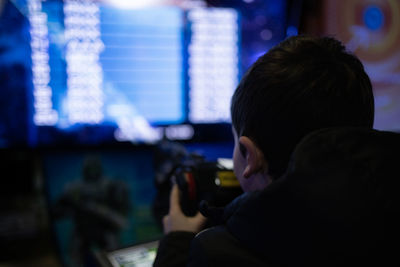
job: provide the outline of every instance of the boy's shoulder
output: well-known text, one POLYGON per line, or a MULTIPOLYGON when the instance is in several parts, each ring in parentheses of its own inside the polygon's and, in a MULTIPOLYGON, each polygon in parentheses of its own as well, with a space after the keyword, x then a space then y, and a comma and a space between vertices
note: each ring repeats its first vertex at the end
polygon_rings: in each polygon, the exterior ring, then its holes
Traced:
POLYGON ((221 225, 222 226, 215 226, 204 230, 196 235, 192 242, 191 249, 191 260, 205 264, 202 266, 273 266, 271 265, 266 265, 265 259, 247 248, 229 232, 225 226, 221 225))

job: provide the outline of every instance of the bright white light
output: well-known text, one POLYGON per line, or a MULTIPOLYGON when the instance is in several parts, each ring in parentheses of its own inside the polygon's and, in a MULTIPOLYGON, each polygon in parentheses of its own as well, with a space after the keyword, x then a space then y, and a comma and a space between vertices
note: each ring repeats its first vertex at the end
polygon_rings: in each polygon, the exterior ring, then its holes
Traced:
POLYGON ((116 7, 119 8, 128 8, 133 9, 146 7, 153 6, 162 5, 167 3, 171 1, 159 0, 106 0, 105 3, 116 7))
POLYGON ((67 100, 68 118, 70 123, 85 123, 98 124, 105 118, 102 110, 104 105, 102 88, 103 76, 101 65, 99 61, 99 55, 105 47, 100 38, 100 30, 98 26, 100 24, 99 7, 97 4, 89 2, 77 2, 69 0, 65 0, 64 13, 66 49, 67 75, 67 100))
POLYGON ((192 126, 190 125, 172 125, 166 128, 166 137, 171 140, 190 140, 194 135, 194 130, 192 126))
POLYGON ((164 6, 169 5, 178 6, 183 9, 188 9, 204 7, 206 6, 206 2, 203 0, 103 0, 103 3, 114 6, 114 7, 121 8, 135 9, 148 7, 155 6, 164 6))
POLYGON ((194 9, 188 13, 189 20, 192 24, 192 35, 189 47, 189 70, 188 68, 190 90, 189 95, 189 118, 191 122, 199 123, 216 122, 226 122, 230 120, 229 107, 230 99, 233 92, 238 81, 238 69, 237 65, 239 48, 237 44, 239 27, 238 24, 238 13, 233 9, 194 9))
POLYGON ((219 164, 223 167, 227 169, 233 169, 233 160, 230 158, 218 158, 218 164, 219 164))
POLYGON ((162 128, 154 128, 150 126, 146 119, 139 115, 133 117, 129 118, 127 117, 121 118, 117 121, 118 129, 114 133, 114 137, 119 141, 129 141, 135 143, 137 142, 154 143, 158 142, 162 137, 162 128))
POLYGON ((48 50, 49 46, 47 20, 47 15, 41 11, 41 0, 29 0, 28 3, 30 27, 30 33, 31 41, 30 43, 31 49, 32 69, 34 105, 34 113, 33 120, 35 125, 53 125, 57 123, 58 118, 58 114, 52 107, 53 104, 51 98, 52 94, 51 89, 49 86, 50 78, 49 53, 48 50))

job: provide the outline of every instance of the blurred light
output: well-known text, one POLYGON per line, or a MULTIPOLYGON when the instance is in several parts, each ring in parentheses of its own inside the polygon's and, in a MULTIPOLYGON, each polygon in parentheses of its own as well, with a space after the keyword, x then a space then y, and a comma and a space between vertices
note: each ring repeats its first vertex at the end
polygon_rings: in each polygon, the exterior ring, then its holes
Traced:
POLYGON ((190 140, 194 135, 194 130, 192 126, 190 125, 171 125, 165 129, 166 137, 170 140, 190 140))
POLYGON ((118 126, 114 133, 114 137, 115 137, 117 141, 129 141, 133 143, 142 143, 140 142, 149 143, 155 143, 162 139, 162 128, 154 128, 150 126, 146 119, 139 115, 138 115, 134 117, 129 117, 119 118, 117 122, 118 126))
POLYGON ((120 8, 130 8, 134 9, 137 8, 141 8, 145 7, 154 6, 166 4, 168 3, 168 1, 162 0, 106 0, 104 2, 110 5, 120 8))
POLYGON ((189 87, 189 120, 194 123, 213 122, 228 122, 230 119, 229 109, 225 108, 230 105, 228 104, 238 81, 238 75, 239 71, 237 66, 239 49, 238 44, 238 14, 236 10, 230 8, 192 9, 188 14, 188 19, 191 24, 192 35, 189 46, 188 61, 189 87))
POLYGON ((288 37, 290 36, 294 36, 298 35, 298 29, 294 26, 289 26, 287 29, 286 33, 288 37))
POLYGON ((99 55, 105 47, 100 38, 100 29, 96 26, 100 24, 99 6, 88 2, 77 2, 70 0, 64 2, 64 17, 66 48, 65 55, 66 61, 67 83, 67 97, 68 117, 70 124, 79 123, 99 124, 103 119, 104 115, 102 110, 104 105, 102 87, 103 77, 101 65, 99 61, 99 55))
POLYGON ((47 22, 47 16, 42 10, 41 2, 38 0, 30 0, 28 3, 28 8, 29 12, 28 16, 30 23, 30 35, 31 39, 30 44, 31 48, 32 72, 32 79, 34 88, 33 92, 34 100, 34 111, 33 120, 35 125, 56 125, 58 118, 58 113, 53 109, 52 96, 52 92, 49 84, 50 80, 49 49, 48 31, 47 22))
POLYGON ((368 6, 365 10, 363 16, 364 22, 367 27, 371 30, 375 30, 374 31, 379 29, 383 26, 384 22, 384 15, 382 11, 379 7, 375 6, 368 6))
POLYGON ((230 158, 218 158, 218 164, 227 169, 233 169, 233 160, 230 158))
POLYGON ((253 3, 255 1, 253 0, 243 0, 243 2, 248 3, 253 3))
POLYGON ((266 29, 265 29, 261 31, 260 35, 261 39, 266 40, 271 40, 273 35, 271 31, 272 30, 266 29))
POLYGON ((368 49, 371 43, 372 39, 372 33, 365 27, 364 26, 352 25, 350 28, 350 32, 353 35, 346 45, 347 49, 350 51, 355 51, 357 48, 362 47, 368 49))

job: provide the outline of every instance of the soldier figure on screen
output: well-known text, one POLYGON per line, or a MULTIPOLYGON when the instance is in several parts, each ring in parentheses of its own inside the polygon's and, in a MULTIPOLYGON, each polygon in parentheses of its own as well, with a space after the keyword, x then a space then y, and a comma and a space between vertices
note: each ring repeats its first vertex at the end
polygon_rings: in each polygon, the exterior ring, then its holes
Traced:
POLYGON ((86 266, 92 251, 97 249, 108 250, 116 249, 119 245, 119 234, 123 229, 127 227, 128 222, 127 215, 130 209, 129 191, 125 183, 116 179, 109 179, 103 175, 102 164, 99 156, 88 156, 84 161, 82 171, 82 179, 67 184, 64 191, 58 200, 54 208, 55 218, 68 217, 72 219, 74 224, 74 230, 69 247, 72 266, 86 266))

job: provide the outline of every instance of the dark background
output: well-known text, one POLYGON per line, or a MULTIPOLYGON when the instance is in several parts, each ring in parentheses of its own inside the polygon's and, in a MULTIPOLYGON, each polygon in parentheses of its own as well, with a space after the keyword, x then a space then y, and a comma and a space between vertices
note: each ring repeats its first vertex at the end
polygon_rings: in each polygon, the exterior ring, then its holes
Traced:
MULTIPOLYGON (((74 155, 76 160, 81 159, 86 152, 95 150, 103 154, 119 151, 115 157, 129 157, 138 164, 136 168, 146 172, 135 176, 133 171, 127 171, 127 176, 130 182, 149 190, 142 198, 150 203, 156 188, 148 189, 154 178, 153 153, 155 145, 135 145, 129 142, 117 143, 112 138, 112 129, 100 126, 87 126, 77 133, 64 133, 55 128, 45 127, 38 129, 32 124, 31 76, 30 68, 29 25, 28 21, 14 4, 20 1, 0 1, 0 171, 1 175, 0 198, 0 264, 7 266, 62 266, 62 243, 57 235, 56 226, 49 213, 51 202, 49 195, 54 194, 54 188, 61 190, 67 181, 60 178, 53 180, 46 176, 47 159, 56 153, 64 154, 68 151, 74 155), (36 142, 40 133, 40 139, 50 141, 50 148, 38 146, 36 142), (147 158, 146 165, 141 157, 147 158), (147 179, 142 184, 139 179, 147 179)), ((375 128, 396 131, 400 130, 400 63, 390 65, 389 69, 384 69, 386 76, 376 72, 379 66, 387 66, 390 59, 399 55, 400 40, 400 27, 395 17, 400 17, 399 5, 391 6, 394 1, 339 1, 321 0, 287 1, 284 14, 268 17, 279 5, 271 4, 278 1, 249 0, 245 1, 214 1, 208 0, 207 5, 217 7, 233 7, 242 11, 242 38, 241 51, 242 69, 246 69, 259 55, 287 36, 299 33, 309 33, 317 35, 334 35, 348 45, 353 38, 360 37, 351 30, 354 25, 365 28, 370 35, 375 37, 371 46, 355 46, 354 51, 365 64, 374 86, 376 109, 375 128), (274 39, 264 40, 259 32, 266 28, 277 30, 274 39), (377 8, 383 18, 383 22, 379 23, 379 17, 369 17, 367 10, 372 7, 377 8), (387 38, 390 31, 392 39, 387 38)), ((211 160, 221 157, 231 157, 232 137, 229 123, 216 125, 194 125, 195 133, 193 139, 181 142, 187 151, 199 153, 211 160)), ((63 158, 52 158, 53 171, 63 172, 68 166, 63 158)), ((107 163, 110 169, 121 169, 120 163, 107 163)), ((126 239, 124 245, 130 245, 143 239, 126 239)), ((158 232, 152 231, 149 236, 157 237, 158 232)), ((70 167, 79 172, 79 166, 70 167)))

